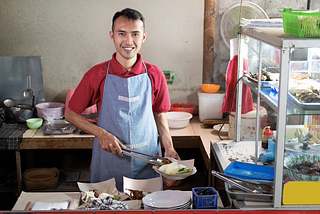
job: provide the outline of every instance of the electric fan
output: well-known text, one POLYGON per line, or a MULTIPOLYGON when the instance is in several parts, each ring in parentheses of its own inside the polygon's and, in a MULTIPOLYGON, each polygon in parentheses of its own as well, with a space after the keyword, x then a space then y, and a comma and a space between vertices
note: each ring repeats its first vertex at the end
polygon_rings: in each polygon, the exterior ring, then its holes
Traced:
MULTIPOLYGON (((221 35, 224 42, 227 46, 229 49, 230 47, 230 39, 236 38, 238 33, 241 3, 236 3, 231 6, 223 15, 221 20, 220 29, 221 35)), ((251 2, 246 1, 242 2, 241 14, 241 18, 254 19, 268 19, 268 15, 266 13, 261 7, 256 4, 255 4, 251 2)))

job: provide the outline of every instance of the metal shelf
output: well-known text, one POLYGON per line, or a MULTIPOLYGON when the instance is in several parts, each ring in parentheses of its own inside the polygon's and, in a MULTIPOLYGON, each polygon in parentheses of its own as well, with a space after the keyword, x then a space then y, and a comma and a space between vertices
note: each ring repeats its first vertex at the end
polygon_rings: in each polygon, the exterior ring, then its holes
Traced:
MULTIPOLYGON (((316 115, 320 115, 320 110, 314 109, 304 109, 301 107, 295 102, 294 101, 291 96, 288 96, 288 101, 287 112, 287 116, 295 116, 316 115)), ((261 87, 260 92, 260 96, 274 111, 278 113, 278 94, 269 87, 261 87)), ((245 77, 244 76, 243 81, 253 92, 257 94, 258 92, 258 84, 249 80, 249 79, 245 77)))

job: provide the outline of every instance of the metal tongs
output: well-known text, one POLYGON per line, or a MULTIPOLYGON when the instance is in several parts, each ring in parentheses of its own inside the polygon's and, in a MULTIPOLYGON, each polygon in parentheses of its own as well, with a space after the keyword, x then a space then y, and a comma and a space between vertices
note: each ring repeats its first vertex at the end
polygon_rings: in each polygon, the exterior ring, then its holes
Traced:
POLYGON ((123 154, 128 156, 133 157, 146 162, 154 165, 159 167, 165 164, 168 164, 173 162, 167 158, 162 157, 158 156, 152 155, 138 151, 133 150, 128 148, 121 148, 123 154), (153 158, 151 159, 147 159, 138 155, 132 153, 135 153, 143 155, 149 157, 153 158))
POLYGON ((216 171, 212 170, 211 173, 214 176, 246 192, 253 194, 272 194, 272 187, 266 184, 257 183, 253 181, 249 181, 237 178, 220 173, 216 171), (250 188, 246 187, 235 181, 236 180, 237 180, 247 184, 251 187, 250 188), (254 188, 256 189, 253 189, 254 188), (260 190, 257 190, 258 189, 260 190))

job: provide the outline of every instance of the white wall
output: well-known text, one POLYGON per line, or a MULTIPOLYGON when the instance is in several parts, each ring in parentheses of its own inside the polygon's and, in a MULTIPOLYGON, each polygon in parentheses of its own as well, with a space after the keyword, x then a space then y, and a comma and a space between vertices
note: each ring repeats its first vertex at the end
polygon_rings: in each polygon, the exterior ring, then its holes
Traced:
POLYGON ((129 7, 139 10, 146 17, 147 39, 141 51, 144 60, 157 65, 163 70, 173 70, 175 74, 175 82, 169 88, 172 103, 179 102, 189 102, 197 104, 197 97, 196 93, 202 81, 202 63, 204 0, 92 0, 0 0, 0 56, 42 56, 42 61, 45 95, 47 101, 57 101, 64 102, 67 89, 76 87, 84 73, 95 64, 109 59, 115 50, 113 44, 108 35, 114 13, 124 8, 129 7))

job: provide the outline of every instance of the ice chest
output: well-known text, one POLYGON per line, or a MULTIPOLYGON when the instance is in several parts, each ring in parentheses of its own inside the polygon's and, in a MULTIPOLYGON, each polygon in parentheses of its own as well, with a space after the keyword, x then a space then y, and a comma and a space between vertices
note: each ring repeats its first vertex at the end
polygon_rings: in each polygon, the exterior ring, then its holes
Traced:
POLYGON ((206 93, 201 90, 199 91, 198 91, 199 111, 199 118, 200 122, 203 122, 204 119, 221 119, 223 115, 222 113, 219 113, 221 110, 224 98, 225 93, 218 93, 220 92, 214 93, 206 93))
MULTIPOLYGON (((254 139, 256 135, 256 129, 257 131, 256 124, 256 106, 254 103, 254 109, 246 114, 242 114, 241 117, 241 123, 240 138, 243 139, 254 139)), ((258 127, 260 138, 262 135, 262 131, 263 129, 267 124, 268 115, 267 117, 267 111, 264 107, 260 106, 259 117, 260 115, 260 126, 258 127)), ((235 112, 232 112, 229 118, 229 131, 228 136, 230 139, 234 139, 235 135, 235 112)))

